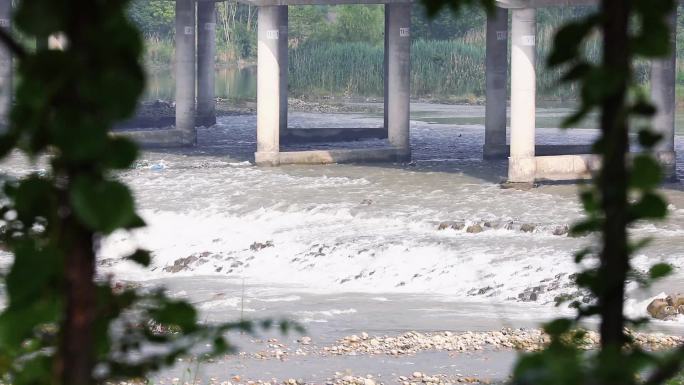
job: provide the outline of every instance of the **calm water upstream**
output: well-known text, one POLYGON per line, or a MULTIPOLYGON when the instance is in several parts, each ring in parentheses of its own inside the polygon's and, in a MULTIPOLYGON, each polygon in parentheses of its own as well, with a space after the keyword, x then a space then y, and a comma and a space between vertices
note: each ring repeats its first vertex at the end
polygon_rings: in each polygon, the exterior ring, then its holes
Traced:
MULTIPOLYGON (((248 101, 253 103, 256 99, 256 66, 240 68, 229 67, 216 69, 215 77, 215 91, 218 98, 242 102, 248 101)), ((412 118, 431 123, 456 124, 462 125, 473 124, 484 124, 484 115, 477 109, 473 109, 471 113, 452 114, 449 110, 458 109, 458 106, 437 106, 428 110, 412 111, 412 118)), ((148 100, 173 100, 175 96, 175 82, 173 69, 158 69, 149 73, 146 92, 144 97, 148 100)), ((536 127, 544 127, 551 128, 558 127, 562 119, 566 114, 569 102, 549 102, 542 100, 538 100, 539 104, 545 107, 545 111, 537 115, 536 127)), ((682 105, 676 119, 677 132, 684 135, 684 105, 682 105)), ((454 90, 455 93, 467 95, 473 91, 465 89, 463 90, 454 90)), ((583 127, 593 125, 590 121, 584 123, 583 127)), ((355 99, 365 99, 360 96, 355 99)))

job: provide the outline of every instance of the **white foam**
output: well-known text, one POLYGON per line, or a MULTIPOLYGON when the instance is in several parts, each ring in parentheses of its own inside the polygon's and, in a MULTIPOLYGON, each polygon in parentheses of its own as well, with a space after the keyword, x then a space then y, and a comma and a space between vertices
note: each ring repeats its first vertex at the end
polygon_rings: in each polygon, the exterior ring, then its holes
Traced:
POLYGON ((302 298, 299 296, 295 295, 292 295, 288 296, 279 297, 265 298, 259 298, 255 299, 255 300, 263 302, 289 302, 300 301, 302 298))

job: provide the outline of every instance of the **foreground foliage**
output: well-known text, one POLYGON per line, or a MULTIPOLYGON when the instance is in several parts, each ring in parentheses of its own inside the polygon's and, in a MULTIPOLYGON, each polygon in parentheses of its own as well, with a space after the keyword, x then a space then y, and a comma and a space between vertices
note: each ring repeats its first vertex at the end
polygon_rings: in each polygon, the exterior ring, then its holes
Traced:
MULTIPOLYGON (((100 238, 117 230, 131 230, 145 225, 137 213, 130 189, 115 178, 114 171, 130 167, 139 152, 133 142, 123 138, 110 136, 109 130, 115 122, 131 116, 144 86, 143 70, 139 62, 142 51, 141 39, 126 15, 127 0, 33 0, 20 2, 15 14, 16 27, 25 37, 45 40, 50 34, 63 33, 68 44, 65 50, 49 50, 45 46, 31 52, 3 31, 0 36, 16 55, 19 82, 9 128, 0 138, 0 156, 7 156, 16 149, 32 159, 45 158, 49 166, 47 170, 5 183, 1 211, 4 222, 2 242, 14 255, 14 262, 5 280, 8 304, 0 315, 0 377, 4 383, 84 385, 125 378, 141 377, 163 366, 173 364, 176 357, 189 352, 200 341, 209 342, 211 347, 193 353, 216 354, 229 349, 224 333, 231 329, 250 330, 253 324, 245 322, 209 326, 200 324, 195 309, 188 303, 167 298, 161 290, 142 292, 97 276, 96 259, 100 238)), ((150 253, 137 249, 126 258, 145 266, 150 263, 150 253)))
MULTIPOLYGON (((654 147, 661 138, 647 123, 638 127, 638 141, 644 152, 628 160, 630 123, 637 117, 648 123, 656 111, 637 82, 634 62, 665 57, 672 49, 668 16, 677 9, 673 0, 602 0, 598 9, 565 25, 556 33, 553 48, 548 57, 548 65, 561 69, 563 82, 577 84, 580 88, 581 104, 578 110, 564 121, 566 126, 572 126, 595 110, 599 110, 601 133, 592 150, 601 157, 601 168, 590 187, 584 188, 580 196, 587 219, 575 225, 571 231, 575 234, 597 233, 600 242, 578 252, 574 259, 585 268, 577 277, 577 285, 591 293, 595 301, 588 304, 577 302, 572 304, 577 310, 577 317, 556 319, 544 327, 552 338, 550 346, 543 351, 522 356, 514 371, 513 383, 530 385, 631 384, 657 385, 665 383, 680 371, 684 357, 684 346, 664 355, 659 355, 640 349, 626 332, 626 327, 640 327, 647 319, 630 319, 624 316, 625 285, 628 278, 645 286, 670 273, 673 268, 665 263, 652 266, 649 277, 642 277, 631 266, 631 255, 648 244, 648 240, 630 240, 628 227, 638 221, 663 219, 667 213, 667 202, 655 191, 663 179, 661 167, 652 154, 654 147), (579 322, 589 317, 599 317, 600 347, 596 352, 586 353, 579 348, 586 332, 581 330, 579 322), (597 34, 602 38, 602 55, 599 61, 587 56, 585 47, 597 34)), ((444 5, 441 0, 423 0, 434 12, 444 5)), ((491 8, 492 1, 479 0, 484 7, 491 8)), ((457 9, 461 2, 456 1, 448 4, 457 9)))

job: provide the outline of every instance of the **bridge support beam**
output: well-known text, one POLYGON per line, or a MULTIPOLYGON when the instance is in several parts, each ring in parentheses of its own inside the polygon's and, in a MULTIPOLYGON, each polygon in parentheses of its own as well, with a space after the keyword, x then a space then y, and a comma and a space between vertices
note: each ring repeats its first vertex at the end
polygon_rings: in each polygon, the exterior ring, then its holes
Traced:
POLYGON ((289 70, 288 41, 289 19, 288 6, 283 6, 280 10, 278 14, 279 19, 278 23, 279 33, 278 46, 279 54, 278 67, 280 80, 279 119, 280 133, 281 135, 288 130, 288 72, 289 70))
MULTIPOLYGON (((13 86, 13 56, 10 50, 3 44, 0 47, 0 131, 5 131, 9 123, 9 116, 12 104, 13 86)), ((0 0, 0 26, 6 33, 10 34, 11 30, 12 0, 0 0)))
POLYGON ((655 154, 663 167, 665 178, 669 180, 676 179, 676 156, 674 144, 675 128, 675 116, 676 104, 675 97, 676 75, 676 11, 669 15, 667 21, 671 29, 671 52, 668 57, 656 60, 651 63, 651 94, 653 102, 658 110, 653 121, 653 129, 663 136, 662 140, 656 145, 655 154))
POLYGON ((208 127, 216 124, 215 75, 216 33, 216 26, 215 1, 199 1, 197 4, 197 20, 198 24, 197 35, 197 124, 203 126, 208 127))
POLYGON ((531 8, 512 9, 512 41, 511 64, 511 119, 510 152, 508 174, 508 183, 534 183, 536 171, 535 152, 535 114, 536 106, 535 101, 536 93, 535 58, 536 10, 531 8))
POLYGON ((508 151, 501 151, 506 145, 506 127, 508 56, 508 9, 496 8, 494 14, 487 17, 486 34, 486 96, 485 119, 485 139, 483 154, 483 159, 504 158, 508 156, 508 151))
POLYGON ((287 109, 287 89, 286 85, 287 63, 287 49, 282 47, 287 45, 287 6, 261 6, 258 11, 258 57, 257 80, 257 151, 255 155, 255 161, 257 165, 272 166, 278 165, 280 161, 280 129, 286 126, 287 122, 281 122, 286 115, 282 111, 283 107, 287 109))
POLYGON ((195 118, 195 75, 196 51, 195 47, 196 19, 196 7, 195 0, 176 0, 175 39, 175 58, 176 88, 175 92, 176 106, 175 119, 176 129, 182 131, 182 145, 194 145, 196 141, 195 118))
POLYGON ((402 159, 410 159, 410 90, 410 54, 411 40, 410 35, 411 13, 411 4, 391 3, 385 5, 385 46, 387 51, 386 56, 386 98, 385 105, 386 123, 390 145, 399 150, 402 159))

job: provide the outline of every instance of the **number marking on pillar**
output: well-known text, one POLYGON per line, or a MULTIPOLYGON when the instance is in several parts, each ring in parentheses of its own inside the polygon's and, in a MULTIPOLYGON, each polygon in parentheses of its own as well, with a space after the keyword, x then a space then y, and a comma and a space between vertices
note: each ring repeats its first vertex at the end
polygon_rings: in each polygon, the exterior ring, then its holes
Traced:
POLYGON ((496 31, 496 37, 498 41, 502 41, 507 39, 508 34, 507 31, 496 31))
POLYGON ((402 27, 404 28, 399 28, 399 36, 402 37, 409 37, 410 35, 410 28, 408 27, 402 27))
POLYGON ((8 19, 0 19, 0 27, 7 28, 11 27, 10 26, 10 20, 8 19))
POLYGON ((187 35, 193 35, 194 31, 194 28, 190 26, 185 26, 184 29, 184 34, 187 35))
POLYGON ((525 35, 521 37, 521 44, 524 46, 534 46, 535 44, 535 36, 533 35, 525 35))
POLYGON ((277 30, 267 30, 266 33, 266 38, 269 40, 278 40, 279 38, 279 31, 277 30))

